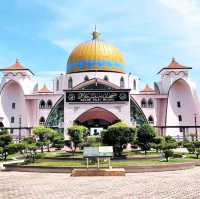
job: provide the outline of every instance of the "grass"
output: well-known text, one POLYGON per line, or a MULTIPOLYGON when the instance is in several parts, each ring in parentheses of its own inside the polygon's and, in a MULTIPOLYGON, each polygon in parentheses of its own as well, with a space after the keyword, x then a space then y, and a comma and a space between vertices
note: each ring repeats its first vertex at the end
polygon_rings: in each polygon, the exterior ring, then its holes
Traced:
POLYGON ((55 151, 53 152, 44 152, 44 157, 49 157, 53 158, 53 157, 83 157, 82 153, 84 152, 81 151, 76 152, 75 151, 74 156, 72 156, 72 153, 71 152, 61 151, 55 151))
MULTIPOLYGON (((133 166, 158 165, 172 164, 179 163, 188 162, 192 160, 190 159, 170 159, 169 162, 157 160, 113 160, 111 161, 111 165, 114 167, 133 166)), ((86 165, 86 161, 83 160, 83 161, 64 160, 52 161, 44 160, 40 159, 42 160, 38 160, 34 163, 28 164, 31 166, 55 166, 62 167, 66 166, 76 167, 85 167, 86 165)), ((101 165, 103 166, 107 166, 109 162, 105 162, 101 161, 101 165)), ((97 164, 90 164, 90 167, 96 167, 97 164)))

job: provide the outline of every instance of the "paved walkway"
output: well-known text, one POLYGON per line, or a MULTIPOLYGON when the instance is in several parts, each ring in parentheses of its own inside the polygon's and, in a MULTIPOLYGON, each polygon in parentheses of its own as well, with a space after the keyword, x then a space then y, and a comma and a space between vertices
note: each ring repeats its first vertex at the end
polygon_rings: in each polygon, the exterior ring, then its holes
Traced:
POLYGON ((60 199, 83 199, 104 199, 111 198, 124 199, 128 198, 133 199, 200 199, 200 167, 196 167, 196 168, 183 171, 161 172, 149 173, 129 174, 125 177, 70 177, 69 174, 54 174, 7 172, 0 172, 0 198, 3 199, 60 199))

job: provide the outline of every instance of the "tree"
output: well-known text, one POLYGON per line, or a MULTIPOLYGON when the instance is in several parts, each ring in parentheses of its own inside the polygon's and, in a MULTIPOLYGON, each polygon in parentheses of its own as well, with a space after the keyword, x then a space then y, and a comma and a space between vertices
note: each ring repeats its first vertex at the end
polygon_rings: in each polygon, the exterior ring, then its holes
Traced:
POLYGON ((68 128, 68 134, 70 137, 70 139, 73 144, 73 146, 71 146, 72 151, 73 155, 76 150, 79 145, 80 147, 80 144, 84 142, 84 139, 87 135, 87 131, 88 131, 87 127, 80 125, 74 125, 68 128))
POLYGON ((26 150, 26 145, 23 143, 10 143, 8 146, 8 154, 12 154, 16 153, 20 151, 21 153, 25 148, 26 150))
POLYGON ((166 141, 162 143, 161 146, 161 150, 163 151, 166 161, 168 162, 169 157, 172 157, 174 153, 172 149, 178 148, 176 147, 178 146, 177 142, 166 142, 166 141))
POLYGON ((154 141, 155 135, 156 135, 155 130, 153 127, 148 124, 144 124, 142 125, 138 128, 137 135, 137 142, 138 146, 142 149, 141 150, 145 151, 145 155, 148 150, 150 150, 151 146, 151 145, 154 141))
POLYGON ((54 130, 50 128, 43 126, 38 126, 33 128, 33 132, 37 137, 38 138, 37 142, 37 146, 41 148, 41 151, 43 154, 44 150, 44 146, 48 146, 48 150, 49 150, 49 146, 51 137, 54 132, 54 130))
POLYGON ((200 141, 194 141, 193 144, 195 151, 196 157, 198 160, 200 153, 200 141))
POLYGON ((125 123, 120 122, 118 123, 117 123, 108 127, 108 129, 102 131, 101 134, 103 144, 109 145, 113 146, 114 154, 114 155, 118 157, 122 155, 122 152, 124 148, 126 148, 128 143, 132 143, 135 140, 136 136, 136 129, 129 126, 125 123))
POLYGON ((173 150, 171 150, 177 148, 178 144, 176 141, 176 140, 169 136, 165 136, 167 137, 164 137, 160 143, 156 142, 158 143, 153 143, 151 146, 151 147, 157 149, 155 150, 159 150, 164 153, 165 158, 168 163, 169 157, 172 157, 173 155, 173 150))
POLYGON ((52 143, 52 147, 54 147, 58 149, 60 149, 64 147, 64 134, 62 132, 54 131, 52 134, 51 139, 50 139, 52 143))
POLYGON ((7 130, 3 130, 1 131, 0 132, 0 146, 1 150, 0 148, 0 153, 4 160, 8 159, 7 158, 8 152, 8 147, 11 142, 12 142, 12 139, 11 134, 10 136, 7 130))

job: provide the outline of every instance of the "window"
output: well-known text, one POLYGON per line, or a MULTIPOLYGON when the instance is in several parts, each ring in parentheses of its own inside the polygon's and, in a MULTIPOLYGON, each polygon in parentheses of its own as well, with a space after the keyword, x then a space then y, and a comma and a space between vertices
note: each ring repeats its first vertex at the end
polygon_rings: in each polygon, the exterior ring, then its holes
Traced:
POLYGON ((177 101, 177 107, 180 108, 181 106, 181 105, 180 101, 177 101))
POLYGON ((42 125, 45 123, 45 118, 43 117, 41 117, 39 121, 39 124, 42 125))
POLYGON ((104 79, 105 81, 109 81, 107 74, 106 76, 105 74, 104 79))
POLYGON ((59 88, 59 80, 57 78, 56 83, 56 89, 58 92, 59 88))
POLYGON ((178 120, 181 121, 182 121, 182 116, 180 115, 178 115, 178 120))
POLYGON ((47 102, 47 108, 50 108, 48 109, 52 108, 52 102, 53 101, 49 100, 47 102))
POLYGON ((134 78, 133 83, 133 89, 136 90, 136 80, 134 78))
POLYGON ((143 98, 141 102, 141 106, 142 108, 146 108, 147 104, 145 99, 143 98))
POLYGON ((15 109, 15 105, 16 105, 13 101, 12 105, 12 109, 15 109))
POLYGON ((11 119, 11 123, 14 123, 15 119, 12 115, 11 119))
POLYGON ((90 78, 86 75, 84 78, 84 81, 88 81, 89 79, 90 78))
POLYGON ((152 116, 149 116, 148 119, 149 123, 153 124, 154 122, 154 120, 152 116))
POLYGON ((39 106, 40 109, 44 109, 46 104, 44 100, 41 100, 39 106))
POLYGON ((69 77, 68 82, 68 88, 71 89, 73 88, 73 81, 71 77, 69 77))
POLYGON ((148 101, 148 106, 149 108, 153 108, 153 101, 154 100, 150 99, 148 101))
POLYGON ((122 76, 120 79, 120 88, 124 88, 124 78, 122 76))

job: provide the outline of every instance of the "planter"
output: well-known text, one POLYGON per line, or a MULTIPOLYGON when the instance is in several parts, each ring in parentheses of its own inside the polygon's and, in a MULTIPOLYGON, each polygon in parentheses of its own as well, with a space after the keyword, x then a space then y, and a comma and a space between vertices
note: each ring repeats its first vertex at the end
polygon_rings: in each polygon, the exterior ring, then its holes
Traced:
MULTIPOLYGON (((126 173, 134 173, 153 172, 171 171, 187 169, 195 167, 197 163, 195 162, 186 162, 184 163, 179 163, 171 164, 146 166, 127 166, 121 167, 125 169, 126 173)), ((10 171, 29 172, 50 173, 72 173, 70 172, 74 169, 82 169, 85 167, 53 167, 35 166, 28 166, 16 164, 5 164, 4 167, 5 167, 5 171, 10 171)), ((105 167, 100 167, 103 168, 107 168, 105 167)), ((90 169, 95 169, 93 168, 92 168, 90 169)))

